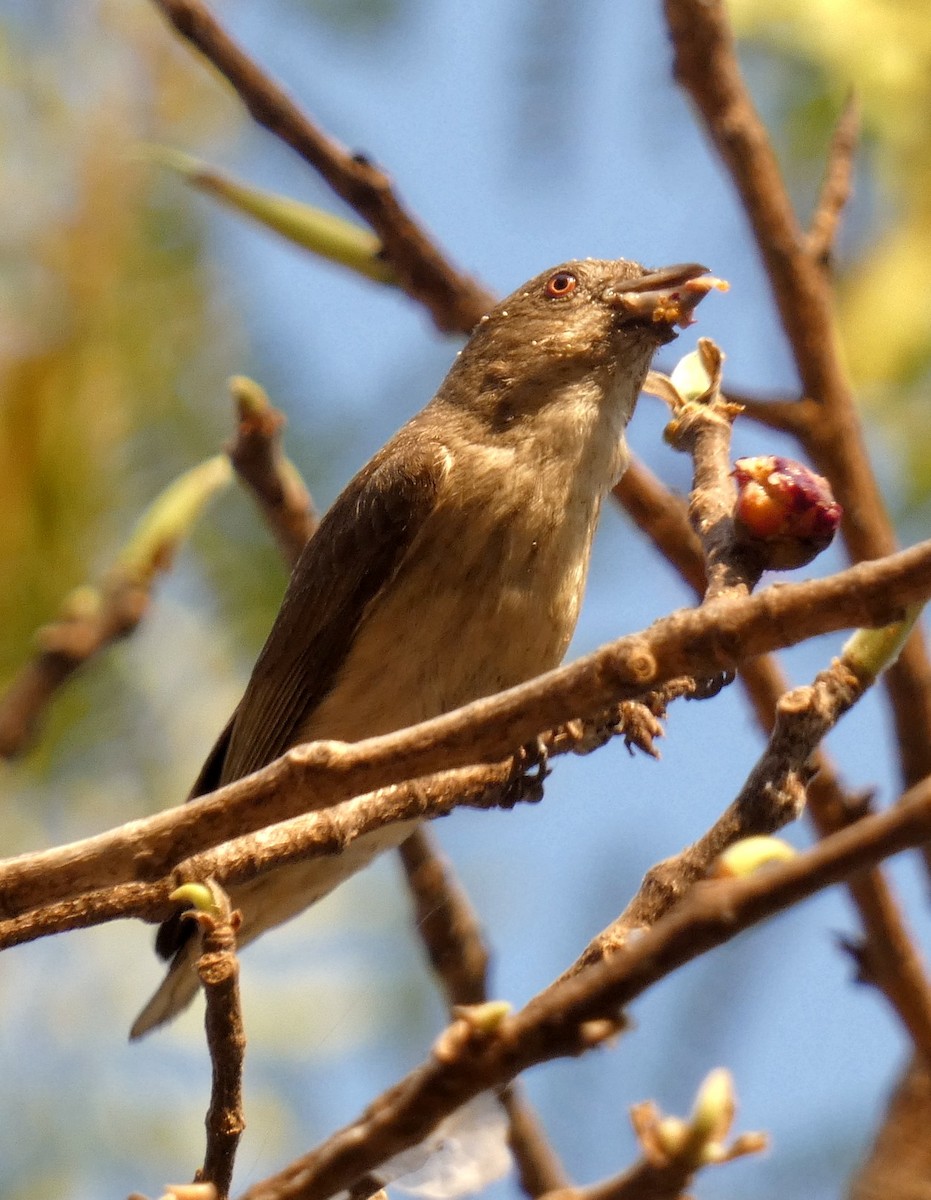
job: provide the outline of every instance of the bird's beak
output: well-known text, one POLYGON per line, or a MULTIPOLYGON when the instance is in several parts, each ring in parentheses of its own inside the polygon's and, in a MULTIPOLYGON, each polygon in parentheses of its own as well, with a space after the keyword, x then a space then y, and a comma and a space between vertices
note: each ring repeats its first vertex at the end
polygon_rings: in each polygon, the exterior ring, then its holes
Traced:
POLYGON ((673 326, 684 328, 693 322, 692 311, 711 290, 727 291, 729 286, 725 281, 706 275, 709 269, 699 264, 690 263, 677 265, 650 272, 635 280, 625 280, 607 288, 602 298, 624 318, 634 321, 647 322, 657 327, 657 332, 666 339, 674 337, 673 326))

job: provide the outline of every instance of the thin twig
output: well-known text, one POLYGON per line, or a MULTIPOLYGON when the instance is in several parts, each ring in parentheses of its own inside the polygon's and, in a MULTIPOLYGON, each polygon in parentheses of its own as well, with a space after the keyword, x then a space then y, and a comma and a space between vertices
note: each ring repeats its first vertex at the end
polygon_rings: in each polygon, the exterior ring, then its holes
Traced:
POLYGON ((477 1029, 464 1020, 451 1027, 438 1041, 431 1058, 369 1106, 361 1117, 277 1175, 252 1186, 245 1194, 246 1200, 321 1200, 347 1187, 399 1151, 423 1140, 441 1119, 479 1093, 512 1078, 532 1065, 557 1057, 582 1053, 609 1038, 618 1028, 618 1011, 667 974, 767 917, 895 853, 920 843, 931 834, 931 784, 930 780, 903 797, 896 807, 834 834, 794 860, 774 866, 747 879, 707 883, 693 889, 683 903, 613 957, 586 969, 574 978, 553 985, 491 1031, 477 1029))
POLYGON ((737 668, 742 660, 844 627, 886 625, 931 592, 931 541, 881 560, 860 564, 832 576, 768 589, 744 598, 724 598, 701 608, 677 611, 637 634, 622 638, 567 666, 408 729, 351 744, 323 741, 293 748, 269 766, 204 797, 88 840, 0 862, 0 914, 11 916, 105 885, 163 876, 183 859, 234 837, 374 789, 477 762, 499 761, 546 730, 554 729, 579 716, 595 715, 620 699, 633 699, 670 679, 686 676, 708 677, 737 668))
POLYGON ((151 598, 149 590, 121 572, 114 572, 100 591, 83 588, 76 597, 68 598, 55 621, 44 627, 37 634, 38 651, 33 659, 24 665, 0 699, 0 758, 11 758, 25 750, 35 736, 40 722, 54 696, 76 671, 101 651, 132 633, 146 612, 151 598), (85 596, 90 603, 80 603, 85 596))
POLYGON ((405 291, 428 310, 441 331, 470 331, 494 302, 494 298, 471 279, 456 270, 397 198, 388 175, 362 154, 350 152, 315 125, 282 88, 264 72, 226 32, 200 0, 152 0, 180 34, 189 41, 227 78, 256 122, 293 148, 378 235, 385 255, 405 291))
MULTIPOLYGON (((415 907, 415 922, 433 969, 444 990, 449 1008, 483 1003, 488 999, 487 980, 488 954, 478 918, 465 892, 428 832, 422 828, 415 831, 398 849, 415 907)), ((523 1189, 528 1196, 535 1197, 568 1186, 568 1179, 532 1108, 516 1082, 501 1088, 498 1096, 509 1117, 509 1141, 523 1189)))
POLYGON ((694 1166, 690 1168, 681 1162, 655 1163, 644 1157, 626 1171, 612 1178, 587 1187, 569 1188, 549 1193, 541 1200, 688 1200, 685 1189, 689 1186, 697 1170, 694 1166))
POLYGON ((806 248, 810 257, 823 268, 829 264, 842 214, 851 196, 854 161, 859 140, 861 113, 856 95, 852 90, 845 102, 835 127, 828 153, 824 179, 806 239, 806 248))
POLYGON ((134 531, 100 585, 77 587, 67 596, 55 621, 37 631, 37 655, 24 666, 0 699, 0 757, 11 757, 27 747, 56 691, 91 658, 134 631, 147 610, 157 579, 169 569, 176 551, 205 505, 231 481, 230 466, 223 456, 216 456, 186 471, 165 488, 145 510, 134 531))
POLYGON ((239 995, 239 968, 236 952, 237 914, 231 913, 229 900, 212 881, 209 885, 214 898, 215 910, 210 913, 198 912, 196 918, 203 929, 202 951, 196 966, 206 994, 205 1028, 212 1069, 211 1099, 205 1122, 207 1137, 204 1164, 194 1182, 211 1182, 216 1186, 219 1200, 225 1200, 229 1193, 237 1148, 245 1125, 242 1101, 242 1077, 245 1042, 239 995))
POLYGON ((689 517, 700 541, 705 562, 706 587, 704 597, 705 604, 726 595, 746 595, 755 587, 762 573, 764 561, 760 555, 748 552, 747 546, 736 539, 733 515, 736 499, 736 488, 732 477, 730 453, 733 421, 741 410, 721 395, 722 352, 711 339, 701 338, 697 353, 701 360, 708 383, 707 391, 699 397, 683 397, 666 377, 653 375, 654 385, 671 404, 672 414, 664 436, 675 448, 691 454, 693 461, 693 481, 689 499, 689 517))
POLYGON ((434 840, 426 830, 419 829, 399 847, 399 854, 415 909, 414 920, 433 970, 445 994, 449 1006, 480 1004, 487 1000, 487 972, 489 956, 476 912, 434 840))
POLYGON ((736 391, 729 387, 726 394, 727 401, 739 406, 743 417, 771 429, 801 437, 821 407, 816 402, 806 397, 789 398, 782 396, 764 397, 736 391))

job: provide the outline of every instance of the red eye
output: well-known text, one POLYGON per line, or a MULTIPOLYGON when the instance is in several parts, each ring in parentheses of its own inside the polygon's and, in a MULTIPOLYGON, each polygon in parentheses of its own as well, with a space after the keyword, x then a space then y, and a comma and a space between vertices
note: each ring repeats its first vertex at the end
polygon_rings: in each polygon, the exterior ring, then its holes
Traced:
POLYGON ((574 292, 578 284, 577 277, 568 272, 560 271, 553 274, 548 280, 545 286, 545 295, 550 298, 561 298, 569 295, 574 292))

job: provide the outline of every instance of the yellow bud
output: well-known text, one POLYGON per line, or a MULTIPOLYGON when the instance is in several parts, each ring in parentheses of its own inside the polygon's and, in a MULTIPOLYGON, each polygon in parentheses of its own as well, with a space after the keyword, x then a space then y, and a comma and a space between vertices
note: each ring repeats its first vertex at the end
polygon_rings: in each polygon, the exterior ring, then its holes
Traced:
POLYGON ((176 902, 184 903, 198 911, 215 915, 217 911, 217 905, 212 891, 206 884, 196 883, 188 883, 178 887, 170 894, 169 899, 176 902))
POLYGON ((725 850, 716 861, 712 869, 712 875, 718 878, 741 878, 748 877, 760 868, 770 863, 790 860, 796 856, 796 851, 786 842, 778 838, 766 836, 755 836, 742 839, 725 850))

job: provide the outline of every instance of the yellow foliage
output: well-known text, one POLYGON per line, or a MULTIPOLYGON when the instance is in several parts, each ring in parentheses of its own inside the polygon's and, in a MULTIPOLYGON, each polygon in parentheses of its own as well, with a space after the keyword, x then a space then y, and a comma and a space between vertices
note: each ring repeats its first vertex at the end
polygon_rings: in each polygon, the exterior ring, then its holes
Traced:
POLYGON ((931 356, 931 296, 925 276, 931 256, 931 21, 925 0, 734 0, 729 6, 739 35, 815 67, 823 77, 825 89, 839 96, 853 86, 860 98, 870 162, 877 187, 876 232, 864 255, 843 277, 840 292, 841 330, 852 374, 867 401, 876 401, 878 414, 891 419, 916 472, 927 459, 927 385, 931 356), (916 389, 922 392, 921 409, 916 405, 916 389))
MULTIPOLYGON (((209 286, 198 257, 197 239, 183 215, 159 204, 158 181, 139 157, 138 144, 154 133, 178 138, 228 122, 232 103, 165 32, 151 6, 111 2, 98 5, 97 21, 86 21, 77 7, 61 19, 61 52, 7 40, 0 58, 0 292, 3 302, 0 332, 0 680, 27 655, 31 631, 52 613, 67 590, 100 571, 144 498, 178 470, 179 460, 153 463, 151 478, 134 481, 139 435, 156 423, 184 419, 178 398, 178 375, 203 370, 199 348, 216 340, 207 336, 209 286), (74 68, 81 61, 96 64, 91 76, 74 68)), ((189 454, 181 435, 175 454, 189 454)))

